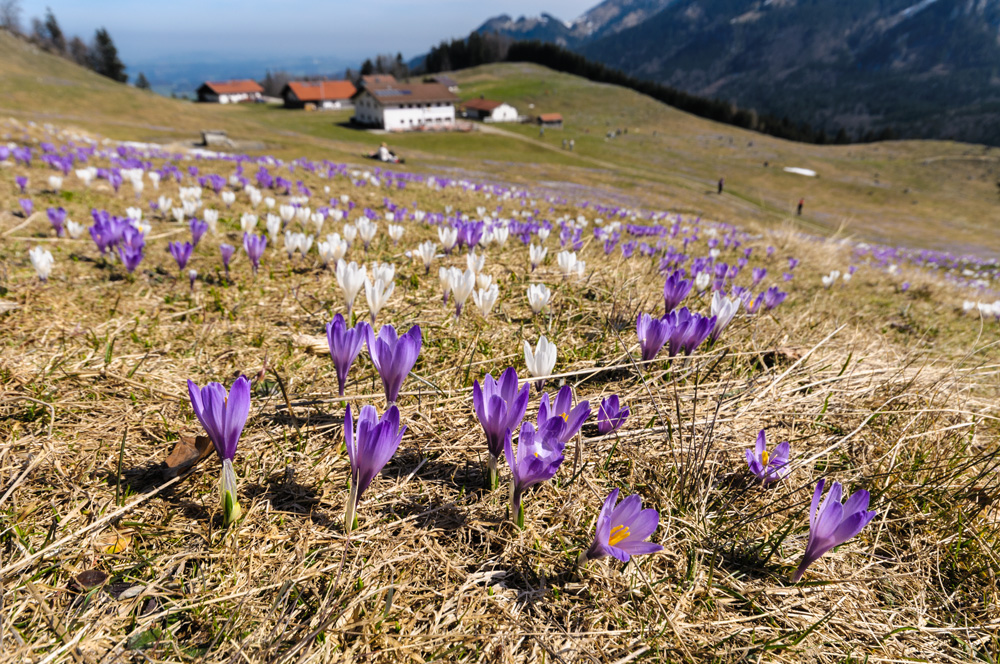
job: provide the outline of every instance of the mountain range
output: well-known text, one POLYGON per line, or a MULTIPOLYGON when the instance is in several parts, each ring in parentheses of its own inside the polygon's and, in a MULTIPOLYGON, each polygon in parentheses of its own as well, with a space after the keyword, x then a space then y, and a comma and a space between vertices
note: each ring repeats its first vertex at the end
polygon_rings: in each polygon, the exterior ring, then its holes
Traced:
POLYGON ((1000 0, 606 0, 573 21, 564 22, 546 13, 536 18, 500 16, 487 20, 476 31, 555 43, 631 75, 669 85, 697 95, 727 100, 744 107, 825 128, 831 135, 842 129, 854 137, 891 128, 897 136, 926 138, 949 138, 1000 145, 1000 0))

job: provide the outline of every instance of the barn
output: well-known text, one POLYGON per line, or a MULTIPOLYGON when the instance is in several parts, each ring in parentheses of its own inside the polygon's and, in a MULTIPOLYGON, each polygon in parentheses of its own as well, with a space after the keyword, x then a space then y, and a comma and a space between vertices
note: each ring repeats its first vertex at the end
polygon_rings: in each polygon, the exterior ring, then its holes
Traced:
POLYGON ((423 83, 404 85, 396 83, 375 84, 366 83, 365 87, 354 95, 353 100, 355 111, 354 122, 365 126, 382 128, 391 131, 400 131, 453 128, 455 123, 455 104, 458 100, 455 94, 439 83, 423 83))
POLYGON ((518 119, 518 112, 513 106, 499 101, 480 98, 466 101, 463 105, 463 109, 465 117, 490 122, 516 122, 518 119))
POLYGON ((351 104, 351 99, 357 91, 355 87, 350 81, 342 80, 333 80, 331 81, 295 81, 287 83, 281 93, 286 108, 303 108, 310 103, 314 108, 325 109, 332 109, 349 108, 351 104))
POLYGON ((258 83, 252 80, 232 80, 226 81, 205 82, 197 90, 198 102, 226 104, 235 103, 255 102, 262 99, 263 89, 258 83))

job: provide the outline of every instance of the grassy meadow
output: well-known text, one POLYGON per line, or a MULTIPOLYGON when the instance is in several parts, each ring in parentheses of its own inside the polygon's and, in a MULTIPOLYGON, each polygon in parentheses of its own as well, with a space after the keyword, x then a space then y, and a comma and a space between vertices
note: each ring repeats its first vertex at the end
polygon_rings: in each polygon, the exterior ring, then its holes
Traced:
MULTIPOLYGON (((0 37, 0 144, 32 148, 33 161, 0 160, 0 482, 0 662, 790 662, 992 662, 1000 649, 997 574, 1000 359, 996 317, 963 310, 963 302, 997 298, 968 282, 976 276, 995 286, 995 263, 920 265, 901 256, 875 256, 853 241, 869 240, 991 255, 1000 244, 988 212, 995 203, 995 151, 968 145, 913 142, 833 147, 798 145, 715 125, 622 91, 520 64, 458 72, 464 95, 496 97, 567 117, 563 133, 513 125, 492 133, 391 136, 407 165, 384 172, 356 157, 383 138, 344 127, 345 113, 297 113, 264 106, 220 108, 162 99, 104 81, 0 37), (353 532, 343 524, 352 473, 344 436, 345 407, 388 407, 374 362, 363 348, 340 399, 324 326, 347 309, 333 266, 324 266, 315 248, 289 257, 280 235, 269 241, 256 273, 243 246, 243 215, 258 215, 253 232, 264 235, 266 215, 294 203, 328 215, 321 223, 289 221, 287 229, 323 238, 368 214, 379 226, 368 250, 354 240, 344 260, 394 265, 394 290, 374 322, 422 332, 422 349, 396 403, 407 429, 396 453, 364 494, 353 532), (473 405, 473 383, 512 367, 529 380, 523 346, 545 335, 559 350, 545 393, 566 385, 593 409, 554 477, 526 492, 523 530, 510 518, 507 463, 501 459, 499 489, 486 491, 487 445, 473 405), (788 298, 770 310, 740 310, 718 340, 684 356, 641 361, 635 318, 664 315, 664 274, 696 264, 742 266, 723 289, 781 290, 788 298), (219 497, 220 461, 214 452, 176 475, 172 451, 206 433, 192 409, 186 382, 232 384, 240 374, 252 380, 250 414, 234 460, 242 518, 227 526, 219 497), (416 256, 417 246, 465 219, 511 233, 476 250, 500 297, 487 316, 468 298, 460 317, 443 297, 439 267, 467 268, 467 250, 436 251, 428 272, 416 256), (865 529, 812 564, 800 583, 790 581, 809 541, 811 496, 819 479, 870 494, 875 517, 865 529), (595 538, 600 507, 613 488, 659 511, 655 553, 575 563, 595 538), (58 207, 87 227, 95 209, 120 217, 140 207, 145 245, 138 268, 100 253, 86 230, 78 238, 56 237, 46 211, 58 207), (760 432, 792 449, 786 478, 764 485, 748 471, 746 455, 760 432), (265 146, 260 150, 195 158, 187 149, 199 130, 212 127, 265 146), (182 270, 167 245, 192 240, 187 218, 220 213, 182 270), (144 189, 98 177, 88 187, 73 171, 84 166, 142 170, 144 189), (290 190, 263 187, 275 204, 254 203, 237 177, 253 183, 260 168, 290 181, 290 190), (612 394, 632 411, 620 430, 601 435, 596 410, 612 394), (565 276, 556 257, 578 229, 582 270, 565 276), (56 187, 44 144, 56 155, 85 154, 56 187), (37 246, 52 253, 52 275, 41 281, 28 255, 37 246), (544 283, 553 295, 543 312, 533 312, 525 291, 544 283), (183 187, 198 189, 193 210, 174 220, 183 187), (233 202, 197 181, 220 175, 233 202), (166 146, 117 151, 119 140, 152 141, 166 146), (547 247, 547 257, 532 271, 528 243, 547 247), (816 169, 815 181, 781 172, 785 165, 816 169), (223 243, 238 248, 228 271, 219 257, 223 243), (398 244, 388 236, 388 214, 404 229, 398 244), (802 220, 788 214, 800 196, 808 202, 802 220), (622 126, 629 134, 605 141, 606 130, 622 126), (574 153, 561 150, 563 137, 576 137, 574 153), (603 239, 615 231, 619 241, 606 252, 603 239), (728 193, 713 193, 724 174, 728 193)), ((707 316, 714 287, 694 288, 682 305, 707 316)), ((524 420, 535 422, 542 396, 533 385, 524 420)), ((353 304, 357 322, 369 317, 364 290, 353 304)))

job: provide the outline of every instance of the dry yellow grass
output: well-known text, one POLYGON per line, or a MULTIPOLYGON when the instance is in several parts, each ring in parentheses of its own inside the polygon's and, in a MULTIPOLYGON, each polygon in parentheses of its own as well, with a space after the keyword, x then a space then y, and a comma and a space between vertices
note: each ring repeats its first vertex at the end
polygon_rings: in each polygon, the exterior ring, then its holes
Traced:
MULTIPOLYGON (((753 264, 770 269, 767 284, 777 281, 789 255, 801 258, 788 302, 771 313, 739 319, 713 347, 688 362, 635 364, 634 311, 661 309, 662 281, 651 258, 605 258, 598 243, 587 242, 585 280, 562 281, 555 267, 556 230, 549 239, 549 260, 533 274, 527 271, 527 249, 513 236, 504 250, 488 249, 486 262, 502 293, 490 320, 481 320, 470 303, 458 322, 443 308, 436 273, 426 275, 403 253, 434 232, 410 221, 399 248, 384 236, 367 256, 353 246, 349 258, 397 264, 396 292, 378 323, 422 327, 425 347, 399 403, 408 431, 398 454, 366 494, 350 539, 341 526, 350 468, 342 446, 343 402, 337 398, 332 362, 311 340, 343 305, 335 279, 314 257, 290 263, 280 248, 268 247, 260 274, 253 276, 242 254, 234 265, 232 285, 221 278, 217 244, 239 244, 238 215, 249 207, 243 194, 220 222, 221 237, 206 237, 190 263, 201 275, 192 292, 165 250, 167 240, 188 238, 178 224, 154 218, 146 258, 133 279, 99 260, 90 240, 53 240, 42 215, 25 224, 11 213, 18 198, 6 168, 0 177, 0 273, 4 275, 4 298, 20 306, 1 315, 3 352, 0 356, 1 662, 960 662, 995 653, 998 363, 994 322, 984 326, 954 310, 963 295, 924 273, 908 269, 904 278, 863 266, 849 285, 822 290, 818 276, 851 261, 846 247, 802 239, 792 227, 767 230, 750 224, 753 264), (558 378, 574 386, 580 399, 620 394, 633 416, 617 436, 599 437, 592 425, 571 445, 561 472, 526 497, 526 530, 518 531, 506 514, 507 488, 484 494, 480 486, 487 451, 471 403, 471 384, 512 364, 523 374, 521 341, 545 334, 559 345, 558 378), (185 394, 185 379, 229 383, 240 373, 260 378, 236 461, 244 519, 223 529, 217 494, 218 462, 213 455, 187 476, 164 482, 160 465, 179 435, 201 433, 185 394), (815 563, 801 585, 789 584, 807 538, 808 500, 820 476, 843 481, 852 490, 865 488, 880 515, 860 536, 815 563), (661 510, 661 524, 652 539, 665 547, 626 566, 607 558, 573 569, 578 551, 590 545, 598 506, 613 487, 661 510), (791 440, 793 474, 776 488, 765 489, 747 479, 743 452, 763 427, 772 441, 791 440), (529 282, 545 282, 555 291, 549 316, 532 317, 523 291, 529 282), (42 243, 56 256, 52 280, 42 285, 33 278, 27 249, 42 243), (99 569, 108 583, 86 591, 79 574, 99 569), (582 444, 583 467, 572 473, 573 445, 582 444)), ((382 211, 384 196, 411 209, 473 213, 498 201, 456 188, 397 191, 295 172, 322 199, 347 193, 359 207, 382 211)), ((62 202, 82 222, 92 205, 120 214, 133 200, 97 186, 62 202)), ((385 407, 372 364, 361 357, 352 371, 348 400, 385 407)), ((37 164, 29 172, 36 208, 58 199, 40 191, 46 174, 37 164)), ((539 200, 542 217, 591 213, 539 200)), ((229 176, 231 165, 203 161, 199 167, 229 176)), ((434 264, 465 265, 461 253, 434 264)), ((41 126, 24 130, 34 140, 47 135, 41 126)))

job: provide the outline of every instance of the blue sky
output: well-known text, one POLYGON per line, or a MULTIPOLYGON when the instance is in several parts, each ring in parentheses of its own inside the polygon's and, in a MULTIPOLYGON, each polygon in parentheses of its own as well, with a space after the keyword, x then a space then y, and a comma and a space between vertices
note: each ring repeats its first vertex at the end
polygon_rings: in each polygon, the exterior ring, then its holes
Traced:
POLYGON ((401 52, 408 60, 442 39, 466 35, 488 17, 499 14, 536 15, 544 11, 568 21, 576 17, 601 0, 499 0, 488 3, 463 0, 175 0, 157 2, 130 0, 22 0, 25 28, 32 16, 43 16, 47 6, 51 7, 65 32, 89 39, 97 27, 105 26, 112 35, 126 64, 158 60, 184 62, 201 59, 280 58, 316 57, 350 62, 360 57, 387 52, 401 52))

